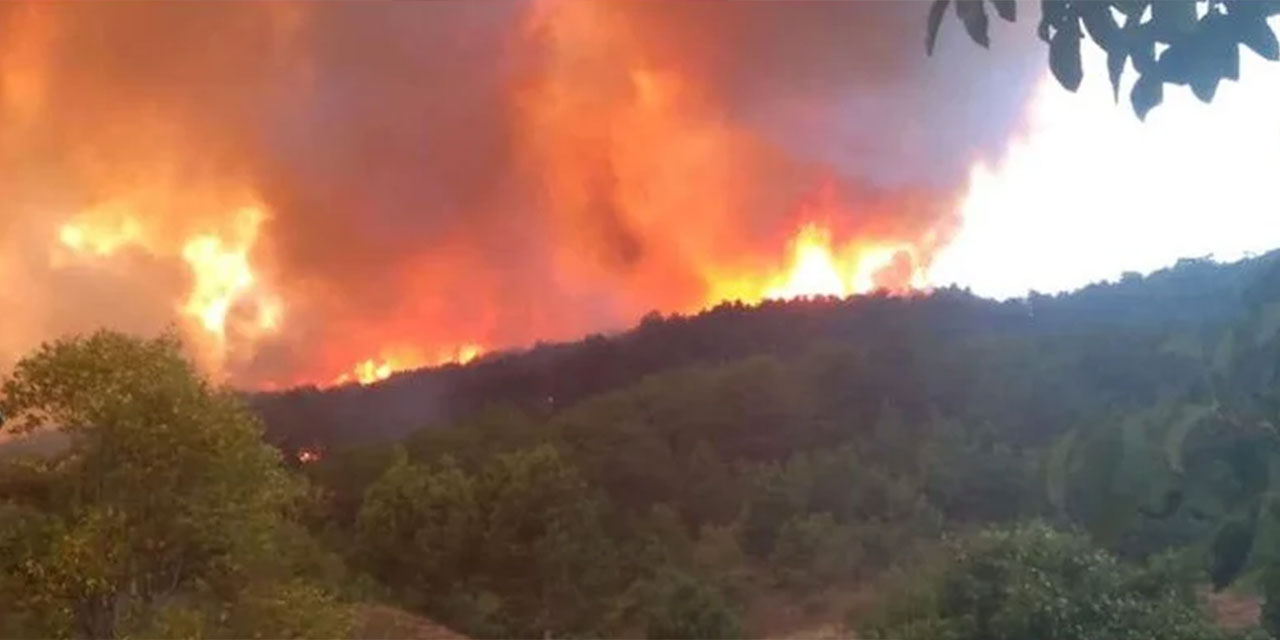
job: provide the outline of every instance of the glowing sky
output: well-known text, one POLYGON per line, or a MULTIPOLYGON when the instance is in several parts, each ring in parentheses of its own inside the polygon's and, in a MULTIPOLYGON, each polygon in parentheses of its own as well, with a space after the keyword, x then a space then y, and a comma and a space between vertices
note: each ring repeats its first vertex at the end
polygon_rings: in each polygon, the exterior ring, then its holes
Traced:
POLYGON ((1183 258, 1208 256, 1230 260, 1280 247, 1280 68, 1242 47, 1240 82, 1223 81, 1212 104, 1201 104, 1187 87, 1165 87, 1165 102, 1139 122, 1127 100, 1134 75, 1128 68, 1119 105, 1114 104, 1101 50, 1089 45, 1085 53, 1085 79, 1078 93, 1069 93, 1046 74, 1031 104, 1023 133, 1011 140, 1003 158, 993 165, 979 164, 971 171, 969 193, 961 205, 965 223, 959 235, 934 266, 931 279, 937 284, 957 283, 985 296, 1006 297, 1023 295, 1029 290, 1055 292, 1118 276, 1125 271, 1150 272, 1183 258))

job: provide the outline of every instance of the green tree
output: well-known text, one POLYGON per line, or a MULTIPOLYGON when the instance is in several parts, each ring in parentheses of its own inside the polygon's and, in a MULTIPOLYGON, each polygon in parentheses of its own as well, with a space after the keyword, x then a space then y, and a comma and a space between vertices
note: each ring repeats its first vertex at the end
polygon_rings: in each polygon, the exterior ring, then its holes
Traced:
POLYGON ((617 559, 613 543, 604 530, 604 502, 553 447, 544 446, 497 455, 475 473, 468 473, 446 458, 431 466, 410 463, 402 450, 382 477, 369 488, 357 520, 357 537, 366 566, 374 575, 399 592, 409 605, 437 615, 471 633, 488 636, 532 636, 589 633, 606 618, 607 598, 616 591, 617 559))
POLYGON ((1274 291, 1274 273, 1249 295, 1248 311, 1223 331, 1171 335, 1162 348, 1173 359, 1194 362, 1201 374, 1187 386, 1167 389, 1159 403, 1124 415, 1118 420, 1070 432, 1057 442, 1047 458, 1047 479, 1051 500, 1063 511, 1077 515, 1091 530, 1109 540, 1140 518, 1167 520, 1189 515, 1203 533, 1209 573, 1215 588, 1223 588, 1249 573, 1259 574, 1265 601, 1264 621, 1273 635, 1280 630, 1280 522, 1280 434, 1275 426, 1280 420, 1280 292, 1274 291))
POLYGON ((654 587, 655 600, 647 614, 646 627, 646 637, 657 639, 709 639, 742 637, 743 631, 738 615, 715 588, 686 574, 677 572, 667 572, 660 576, 654 587))
POLYGON ((1146 640, 1152 638, 1191 640, 1222 638, 1196 600, 1194 575, 1184 563, 1170 560, 1145 568, 1130 567, 1094 546, 1083 536, 1061 533, 1037 522, 1005 528, 991 529, 949 543, 944 559, 934 568, 913 573, 913 581, 890 591, 881 610, 861 624, 861 633, 869 638, 975 640, 1095 640, 1146 640))
POLYGON ((303 485, 284 471, 277 451, 262 442, 260 426, 233 393, 213 387, 182 357, 179 341, 171 335, 145 341, 108 331, 47 344, 20 362, 0 387, 0 413, 9 418, 4 428, 12 435, 54 429, 68 437, 65 449, 43 458, 3 460, 5 482, 0 485, 0 597, 21 622, 20 634, 106 638, 158 630, 181 618, 205 634, 249 632, 249 627, 227 628, 226 620, 259 620, 270 611, 292 610, 301 627, 291 627, 287 620, 260 628, 266 635, 341 632, 341 621, 318 612, 339 609, 322 590, 292 582, 291 568, 279 566, 286 518, 303 492, 303 485), (285 598, 288 606, 272 606, 285 598))
POLYGON ((830 514, 819 513, 795 517, 782 526, 779 532, 770 559, 775 575, 782 586, 801 591, 812 590, 842 579, 851 579, 862 560, 862 547, 850 527, 837 524, 830 514))
POLYGON ((448 457, 431 467, 410 463, 403 448, 396 447, 392 464, 367 491, 356 525, 357 540, 367 568, 387 584, 423 595, 446 590, 453 581, 473 568, 470 564, 477 538, 482 530, 481 515, 475 494, 475 482, 448 457))
MULTIPOLYGON (((1086 35, 1106 52, 1109 78, 1118 98, 1120 78, 1129 60, 1138 75, 1129 97, 1135 113, 1141 118, 1162 101, 1164 84, 1189 85, 1198 99, 1210 103, 1222 79, 1239 79, 1239 45, 1243 45, 1270 61, 1280 60, 1280 45, 1266 18, 1280 13, 1280 2, 1269 0, 1042 0, 1038 35, 1049 47, 1049 68, 1063 87, 1074 92, 1082 82, 1081 43, 1086 35)), ((988 18, 983 0, 955 0, 955 14, 973 41, 985 47, 989 45, 988 18)), ((927 19, 926 50, 932 53, 940 26, 951 0, 933 0, 927 19)), ((1011 22, 1016 19, 1016 0, 989 0, 999 17, 1011 22)))

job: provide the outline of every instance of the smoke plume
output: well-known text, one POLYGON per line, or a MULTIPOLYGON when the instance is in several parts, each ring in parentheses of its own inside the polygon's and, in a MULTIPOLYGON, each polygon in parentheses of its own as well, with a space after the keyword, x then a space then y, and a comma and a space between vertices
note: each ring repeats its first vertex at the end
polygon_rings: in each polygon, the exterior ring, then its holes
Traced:
POLYGON ((7 322, 0 340, 0 367, 44 339, 103 326, 146 333, 177 325, 211 370, 245 387, 329 381, 367 358, 410 365, 629 325, 650 310, 690 312, 729 297, 760 298, 764 282, 783 268, 797 230, 818 223, 838 242, 878 256, 873 283, 897 289, 912 284, 960 223, 953 205, 971 163, 1002 148, 1044 64, 1024 20, 983 51, 949 29, 933 59, 923 55, 924 4, 905 2, 458 2, 425 3, 33 3, 0 5, 0 312, 7 322))

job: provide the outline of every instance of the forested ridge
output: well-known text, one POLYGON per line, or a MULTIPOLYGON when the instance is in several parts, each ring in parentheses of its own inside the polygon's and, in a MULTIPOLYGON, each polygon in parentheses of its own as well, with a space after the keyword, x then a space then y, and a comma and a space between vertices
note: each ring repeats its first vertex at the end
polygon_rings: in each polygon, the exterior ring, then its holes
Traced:
MULTIPOLYGON (((424 426, 445 425, 491 404, 506 404, 539 414, 564 409, 586 397, 633 383, 648 375, 685 366, 723 364, 758 354, 788 359, 825 346, 878 347, 877 356, 892 358, 895 349, 924 355, 939 346, 955 349, 960 341, 997 337, 1025 340, 1089 334, 1118 341, 1146 331, 1150 335, 1187 328, 1210 329, 1239 311, 1245 288, 1257 280, 1274 258, 1265 256, 1229 265, 1190 259, 1146 277, 1128 273, 1119 282, 1096 284, 1068 294, 1030 296, 998 303, 953 287, 907 298, 881 295, 765 302, 755 306, 727 303, 693 316, 651 314, 632 330, 612 335, 597 334, 573 343, 541 344, 527 350, 492 354, 472 364, 398 373, 378 384, 325 389, 310 387, 253 395, 249 400, 266 420, 274 439, 293 446, 364 441, 401 437, 424 426)), ((874 377, 891 380, 893 370, 874 377)), ((1097 354, 1109 352, 1105 345, 1097 345, 1097 354)))
POLYGON ((1278 618, 1266 604, 1259 620, 1228 629, 1211 615, 1204 592, 1217 588, 1271 602, 1280 558, 1280 516, 1269 487, 1280 487, 1273 400, 1280 350, 1280 253, 1225 265, 1202 259, 1062 295, 993 302, 954 288, 906 297, 881 295, 722 306, 691 317, 651 315, 629 332, 487 357, 473 364, 401 374, 374 386, 252 395, 247 400, 263 422, 234 410, 234 401, 195 382, 165 386, 142 373, 106 389, 83 390, 89 371, 191 372, 176 364, 174 346, 109 334, 69 339, 32 356, 5 382, 4 413, 94 417, 70 430, 71 454, 34 454, 13 444, 0 466, 0 601, 23 612, 0 623, 4 635, 96 635, 105 603, 113 603, 113 633, 199 630, 206 636, 360 634, 354 618, 305 613, 389 606, 425 616, 474 637, 725 637, 779 635, 819 621, 864 638, 1263 638, 1278 618), (154 451, 176 452, 127 478, 126 488, 163 478, 186 498, 156 504, 126 491, 67 490, 67 470, 134 464, 154 451), (127 558, 155 555, 151 547, 113 546, 123 522, 174 511, 159 539, 191 540, 147 573, 127 558), (255 509, 182 511, 232 494, 255 497, 255 509), (243 436, 255 429, 282 452, 274 466, 243 436), (74 553, 86 540, 114 551, 107 566, 74 553), (207 438, 228 423, 242 435, 204 455, 207 438), (66 582, 68 568, 96 570, 96 583, 66 582), (99 432, 103 423, 129 436, 121 450, 99 432), (190 531, 193 520, 225 533, 211 541, 190 531), (165 584, 138 596, 137 584, 165 584), (202 559, 194 575, 183 557, 202 559), (320 457, 303 463, 300 448, 320 457))

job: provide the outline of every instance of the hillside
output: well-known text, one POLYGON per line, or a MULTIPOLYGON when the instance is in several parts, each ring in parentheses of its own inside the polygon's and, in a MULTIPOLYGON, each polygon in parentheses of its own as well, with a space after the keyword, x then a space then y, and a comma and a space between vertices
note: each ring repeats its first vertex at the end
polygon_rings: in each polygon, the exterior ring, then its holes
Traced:
MULTIPOLYGON (((1131 274, 1117 282, 1092 285, 1078 291, 1054 296, 1036 295, 1004 302, 988 301, 952 287, 913 297, 857 296, 845 299, 818 299, 766 302, 757 306, 726 304, 690 317, 651 315, 631 330, 612 335, 594 335, 573 343, 541 344, 528 350, 494 354, 466 366, 455 365, 400 373, 370 386, 351 385, 325 389, 312 387, 251 395, 251 402, 267 422, 270 438, 288 447, 337 445, 399 438, 423 427, 446 425, 489 405, 504 405, 539 414, 553 413, 585 398, 635 382, 644 376, 689 365, 727 363, 757 354, 787 359, 820 347, 848 346, 900 364, 900 355, 997 337, 1012 340, 1052 337, 1060 340, 1090 334, 1115 342, 1166 331, 1207 330, 1239 313, 1251 289, 1265 285, 1277 253, 1224 265, 1205 260, 1182 260, 1177 266, 1143 277, 1131 274)), ((1091 342, 1097 358, 1107 359, 1108 348, 1091 342)))
MULTIPOLYGON (((721 306, 692 317, 650 317, 629 332, 490 357, 476 364, 407 373, 377 385, 257 396, 275 440, 324 447, 321 460, 299 466, 323 496, 312 527, 332 549, 394 593, 393 603, 476 637, 541 634, 770 635, 830 625, 896 634, 902 627, 875 627, 873 611, 892 611, 899 583, 917 584, 952 559, 987 553, 995 564, 1010 563, 1009 546, 1043 546, 1032 555, 1052 563, 1086 555, 1105 587, 1060 585, 1100 608, 1138 583, 1161 586, 1134 605, 1184 613, 1123 622, 1150 637, 1173 637, 1209 618, 1196 568, 1159 562, 1169 552, 1194 561, 1194 544, 1215 529, 1203 510, 1146 516, 1168 483, 1223 471, 1214 452, 1187 459, 1187 468, 1170 475, 1162 462, 1175 445, 1159 442, 1171 408, 1201 402, 1211 385, 1222 406, 1242 407, 1272 381, 1280 253, 1228 264, 1192 259, 1146 277, 1132 276, 1065 294, 994 303, 951 288, 913 297, 872 296, 721 306), (1096 539, 1049 531, 1028 520, 1045 519, 1070 531, 1110 528, 1096 539), (971 552, 945 551, 980 529, 971 552), (1143 445, 1134 425, 1146 422, 1156 445, 1143 445), (1210 345, 1214 363, 1209 375, 1198 345, 1210 345), (1255 336, 1233 348, 1223 335, 1255 336), (1063 471, 1049 473, 1056 457, 1070 461, 1063 471), (1079 454, 1062 447, 1077 434, 1079 454)), ((1187 439, 1190 447, 1228 447, 1237 461, 1257 452, 1231 430, 1187 439)), ((1081 570, 1047 566, 1036 569, 1071 581, 1081 570)), ((1241 471, 1245 484, 1266 471, 1241 471)))
POLYGON ((193 604, 119 622, 152 635, 196 635, 200 624, 234 637, 259 633, 418 637, 455 631, 468 637, 802 637, 853 634, 863 638, 1251 640, 1260 626, 1280 630, 1280 584, 1266 563, 1280 548, 1280 510, 1265 507, 1280 476, 1280 440, 1274 427, 1280 397, 1280 253, 1226 265, 1192 259, 1167 270, 1065 294, 994 303, 953 289, 909 297, 872 296, 722 306, 691 317, 650 317, 631 331, 489 357, 473 364, 403 374, 375 386, 254 395, 267 434, 236 396, 206 382, 182 356, 180 342, 105 332, 60 341, 15 369, 0 410, 29 417, 52 408, 79 416, 51 438, 9 442, 0 465, 0 592, 16 599, 24 617, 0 621, 0 634, 99 625, 104 618, 69 619, 49 594, 96 594, 98 582, 48 581, 27 566, 73 567, 66 576, 95 575, 98 558, 157 559, 156 595, 177 589, 193 604), (198 567, 219 582, 181 581, 189 555, 155 556, 148 539, 117 533, 112 553, 78 553, 111 512, 145 521, 157 507, 171 513, 158 537, 225 560, 198 567), (320 447, 315 458, 282 457, 272 445, 320 447), (80 509, 83 495, 96 496, 105 516, 80 509), (104 467, 129 482, 98 482, 104 467), (1205 596, 1210 585, 1232 591, 1205 596))

